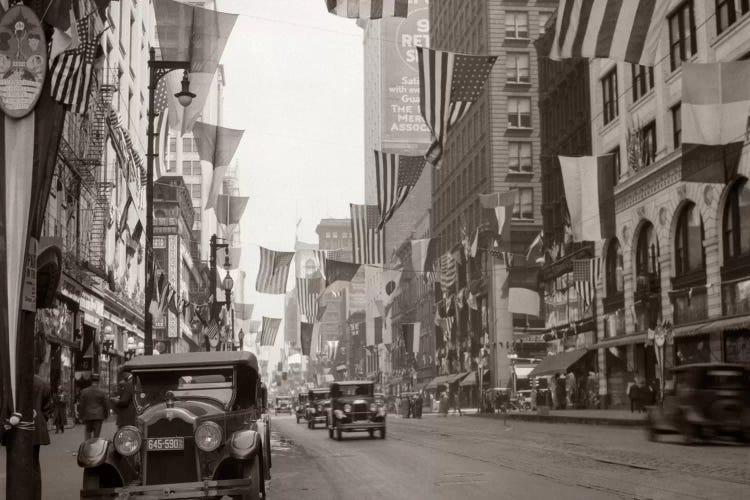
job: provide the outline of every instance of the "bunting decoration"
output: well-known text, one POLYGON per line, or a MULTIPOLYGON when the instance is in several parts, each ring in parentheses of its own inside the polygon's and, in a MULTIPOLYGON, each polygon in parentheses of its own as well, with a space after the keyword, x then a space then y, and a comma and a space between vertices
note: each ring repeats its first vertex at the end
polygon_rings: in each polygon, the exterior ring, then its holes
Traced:
POLYGON ((518 195, 518 190, 513 190, 500 193, 498 192, 487 194, 479 194, 479 200, 481 208, 493 210, 494 215, 494 219, 497 223, 496 231, 500 236, 504 246, 508 249, 510 248, 510 231, 512 216, 512 211, 518 195))
POLYGON ((437 244, 437 238, 427 238, 423 239, 411 240, 411 251, 412 269, 418 273, 428 273, 431 269, 434 261, 437 244))
POLYGON ((540 231, 538 235, 534 239, 530 245, 526 255, 527 262, 544 263, 543 251, 544 245, 544 238, 543 231, 540 231))
POLYGON ((280 252, 260 247, 260 265, 256 281, 256 291, 267 294, 282 294, 286 293, 286 287, 291 263, 294 256, 294 252, 280 252))
POLYGON ((356 263, 344 262, 335 260, 325 259, 326 264, 325 265, 327 271, 325 284, 327 288, 339 281, 344 282, 351 282, 351 281, 359 270, 361 265, 356 263))
POLYGON ((385 233, 377 230, 378 224, 380 218, 377 205, 368 205, 350 204, 352 236, 352 247, 354 262, 358 264, 383 264, 385 261, 385 233))
POLYGON ((264 346, 271 346, 275 345, 276 337, 280 326, 281 320, 280 318, 271 318, 263 316, 262 319, 262 327, 259 345, 264 346))
POLYGON ((408 156, 374 151, 375 156, 376 180, 378 207, 380 218, 377 228, 380 232, 384 228, 386 223, 392 218, 396 210, 403 204, 412 188, 417 184, 427 161, 423 156, 408 156))
POLYGON ((218 211, 216 206, 223 186, 223 181, 229 166, 243 137, 244 130, 229 128, 198 122, 193 126, 193 132, 198 150, 200 161, 211 163, 213 170, 210 187, 205 207, 207 209, 213 208, 218 211))
POLYGON ((615 237, 614 178, 614 154, 599 156, 571 157, 559 156, 568 211, 570 215, 572 233, 576 241, 596 241, 615 237))
POLYGON ((241 320, 251 320, 254 308, 254 304, 250 304, 244 303, 233 302, 233 306, 235 313, 236 319, 241 320))
POLYGON ((409 0, 326 0, 326 5, 329 13, 342 17, 366 20, 379 19, 387 17, 396 17, 407 18, 409 9, 409 0))
POLYGON ((436 167, 440 166, 445 140, 448 132, 468 111, 470 107, 479 97, 492 68, 496 60, 496 56, 473 56, 434 50, 422 47, 417 47, 420 82, 420 110, 426 124, 431 131, 433 142, 425 155, 426 160, 436 167))

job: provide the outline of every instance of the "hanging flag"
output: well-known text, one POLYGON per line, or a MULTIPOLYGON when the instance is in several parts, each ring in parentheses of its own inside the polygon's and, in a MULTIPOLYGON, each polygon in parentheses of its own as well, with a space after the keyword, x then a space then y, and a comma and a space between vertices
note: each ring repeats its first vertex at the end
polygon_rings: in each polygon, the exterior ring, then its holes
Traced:
POLYGON ((467 303, 471 309, 475 310, 479 310, 477 299, 475 294, 470 292, 467 299, 467 303))
POLYGON ((543 248, 544 246, 543 231, 540 231, 539 233, 532 242, 529 247, 526 257, 527 262, 539 262, 538 256, 542 256, 541 258, 543 263, 543 248))
POLYGON ((256 291, 268 294, 282 294, 286 293, 286 288, 290 266, 295 252, 280 252, 260 247, 260 265, 256 281, 256 291))
POLYGON ((217 221, 222 224, 229 226, 238 224, 243 214, 250 197, 240 196, 219 195, 215 206, 214 207, 216 213, 217 221))
POLYGON ((615 237, 614 180, 614 154, 599 156, 569 157, 559 156, 568 211, 570 215, 572 232, 576 241, 596 241, 615 237))
POLYGON ((452 252, 446 252, 441 256, 440 261, 441 280, 440 283, 442 289, 447 291, 452 289, 455 285, 457 281, 457 268, 452 252))
POLYGON ((435 259, 435 254, 437 250, 437 238, 427 238, 423 239, 411 240, 411 251, 412 269, 417 273, 427 273, 431 268, 432 264, 435 259))
POLYGON ((382 280, 383 290, 385 298, 384 303, 386 306, 392 303, 392 302, 399 293, 399 290, 403 268, 399 268, 397 269, 383 269, 382 274, 382 280))
POLYGON ((77 33, 81 44, 76 48, 67 50, 56 57, 51 66, 50 89, 52 98, 60 103, 70 105, 73 112, 79 114, 87 114, 89 106, 90 90, 95 57, 100 36, 90 32, 88 15, 76 21, 77 33))
POLYGON ((320 278, 296 278, 297 300, 300 314, 304 315, 309 322, 314 322, 318 311, 318 299, 320 295, 322 286, 322 282, 320 278))
POLYGON ((264 346, 273 346, 275 343, 281 320, 280 318, 271 318, 263 316, 262 319, 262 327, 259 345, 264 346))
POLYGON ((380 232, 393 216, 396 210, 403 204, 412 188, 416 185, 423 171, 426 161, 423 156, 408 156, 374 151, 375 157, 376 176, 378 207, 380 218, 377 228, 380 232))
POLYGON ((374 317, 374 345, 378 345, 383 343, 383 317, 374 317))
POLYGON ((471 244, 469 248, 469 255, 473 260, 476 256, 478 251, 479 235, 479 228, 475 229, 475 234, 471 244))
POLYGON ((349 282, 351 281, 359 270, 361 266, 360 264, 327 259, 325 264, 327 272, 326 282, 326 287, 329 287, 338 281, 349 282))
POLYGON ((409 0, 326 0, 327 9, 329 13, 342 17, 359 19, 364 20, 375 19, 379 19, 387 17, 398 17, 405 18, 408 16, 409 4, 409 0))
POLYGON ((540 313, 539 272, 539 268, 525 267, 511 267, 508 271, 509 292, 508 290, 508 310, 513 313, 520 313, 538 317, 540 313))
POLYGON ((500 235, 502 241, 505 248, 510 249, 510 232, 512 216, 512 212, 518 193, 518 189, 504 192, 496 192, 488 194, 479 194, 479 198, 480 206, 485 209, 492 209, 494 216, 492 223, 497 222, 496 232, 500 235))
POLYGON ((628 62, 645 66, 654 66, 657 49, 662 28, 666 23, 666 15, 670 2, 658 0, 564 0, 559 3, 554 39, 549 57, 553 60, 560 60, 566 58, 602 58, 628 62))
POLYGON ((402 323, 402 332, 407 354, 410 352, 416 354, 420 352, 420 332, 421 322, 416 322, 414 323, 402 323))
POLYGON ((200 160, 210 163, 213 169, 210 187, 205 208, 215 208, 218 198, 223 186, 223 182, 227 169, 233 158, 244 134, 244 130, 229 128, 198 122, 193 126, 193 132, 198 150, 200 160))
POLYGON ((592 304, 596 287, 596 283, 599 281, 601 258, 591 258, 589 259, 573 259, 573 279, 574 285, 579 297, 583 300, 584 308, 587 309, 592 304))
POLYGON ((154 319, 161 319, 159 304, 160 302, 160 292, 162 284, 163 274, 157 279, 156 276, 156 262, 154 258, 152 261, 152 267, 149 279, 151 283, 151 288, 153 291, 151 302, 149 308, 150 313, 154 319))
POLYGON ((385 233, 377 230, 379 218, 378 206, 374 205, 368 205, 350 204, 352 235, 353 261, 358 264, 383 264, 385 260, 385 233))
POLYGON ((417 47, 420 81, 420 110, 426 124, 432 133, 432 143, 424 157, 433 165, 439 168, 447 133, 468 111, 472 103, 478 99, 484 87, 485 83, 496 60, 496 56, 473 56, 434 50, 422 47, 417 47))
POLYGON ((244 303, 233 302, 235 313, 236 319, 241 320, 251 320, 252 315, 254 308, 254 304, 250 304, 244 303))
POLYGON ((314 324, 305 322, 300 322, 300 343, 303 356, 309 356, 313 333, 314 324))

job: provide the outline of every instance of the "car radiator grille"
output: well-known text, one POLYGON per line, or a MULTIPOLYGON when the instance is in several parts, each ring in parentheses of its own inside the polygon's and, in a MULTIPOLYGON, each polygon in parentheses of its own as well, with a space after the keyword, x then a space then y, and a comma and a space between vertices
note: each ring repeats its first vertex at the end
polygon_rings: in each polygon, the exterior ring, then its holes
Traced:
POLYGON ((366 404, 357 404, 353 405, 352 412, 352 420, 356 421, 369 420, 370 414, 369 410, 369 406, 365 403, 366 404))
POLYGON ((145 470, 145 484, 161 484, 198 481, 196 462, 196 453, 193 434, 193 425, 178 419, 169 420, 165 419, 160 419, 147 428, 147 437, 184 437, 184 450, 164 451, 146 451, 145 470))

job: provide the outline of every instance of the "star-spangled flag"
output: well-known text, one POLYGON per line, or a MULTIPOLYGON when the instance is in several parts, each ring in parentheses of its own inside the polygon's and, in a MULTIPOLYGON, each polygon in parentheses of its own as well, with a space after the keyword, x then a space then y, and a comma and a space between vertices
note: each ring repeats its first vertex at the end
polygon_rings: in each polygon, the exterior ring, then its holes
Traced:
POLYGON ((280 252, 260 247, 260 264, 256 282, 256 291, 268 294, 285 294, 290 265, 294 256, 294 252, 280 252))
POLYGON ((440 283, 443 290, 451 290, 455 285, 457 281, 457 267, 452 252, 445 252, 440 258, 440 283))
POLYGON ((387 222, 392 218, 396 210, 403 204, 412 188, 416 185, 423 171, 426 161, 423 156, 410 156, 374 151, 375 158, 378 208, 380 215, 380 220, 377 227, 381 231, 387 222))
POLYGON ((264 346, 273 346, 275 343, 276 337, 280 326, 281 318, 270 318, 263 316, 262 319, 262 327, 259 345, 264 346))
POLYGON ((587 310, 593 301, 596 284, 599 280, 601 268, 601 258, 591 258, 589 259, 575 259, 572 261, 573 267, 573 278, 574 286, 579 296, 583 301, 585 307, 587 310))
POLYGON ((364 20, 371 19, 380 19, 386 17, 400 17, 405 18, 408 16, 409 4, 409 0, 325 0, 329 13, 342 17, 360 19, 364 20))
POLYGON ((52 98, 60 103, 70 105, 73 112, 79 114, 84 114, 88 111, 94 63, 99 37, 89 30, 89 15, 75 21, 80 45, 76 48, 65 51, 56 57, 51 68, 50 90, 52 98))
POLYGON ((434 50, 417 46, 420 78, 420 109, 425 122, 432 132, 432 142, 425 156, 428 162, 439 168, 447 133, 468 111, 473 103, 479 98, 497 57, 493 56, 474 56, 434 50))
POLYGON ((350 204, 352 235, 352 241, 353 259, 355 263, 362 264, 383 264, 385 261, 385 233, 377 230, 380 214, 376 205, 368 205, 350 204))
POLYGON ((314 322, 318 311, 318 299, 320 295, 322 287, 322 280, 319 278, 297 278, 296 281, 297 298, 300 314, 304 316, 310 323, 314 322))

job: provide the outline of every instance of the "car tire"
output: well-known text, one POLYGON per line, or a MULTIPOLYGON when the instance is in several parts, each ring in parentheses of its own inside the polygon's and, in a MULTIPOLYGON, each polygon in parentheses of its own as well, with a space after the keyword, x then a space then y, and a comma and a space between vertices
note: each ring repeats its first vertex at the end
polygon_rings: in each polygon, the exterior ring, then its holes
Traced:
POLYGON ((300 422, 300 418, 298 415, 296 418, 296 423, 299 424, 300 422))
POLYGON ((343 440, 342 439, 342 430, 339 425, 336 428, 336 439, 339 441, 343 440))
POLYGON ((696 443, 700 437, 700 431, 699 427, 687 421, 687 419, 683 416, 680 421, 679 430, 682 440, 683 444, 688 445, 692 445, 696 443))
POLYGON ((334 438, 334 431, 332 426, 329 426, 328 429, 329 438, 332 439, 334 438))
POLYGON ((368 429, 368 434, 370 439, 373 439, 374 437, 374 429, 368 429))
POLYGON ((100 479, 98 474, 94 470, 90 469, 84 469, 83 473, 82 486, 82 490, 86 491, 89 490, 100 489, 100 479))
POLYGON ((261 485, 262 478, 260 468, 260 460, 257 456, 250 462, 246 462, 243 466, 243 478, 250 477, 252 484, 249 491, 241 495, 238 500, 261 500, 261 492, 263 489, 261 485))
POLYGON ((385 439, 386 435, 386 428, 384 427, 382 428, 381 428, 379 433, 380 435, 380 439, 385 439))

